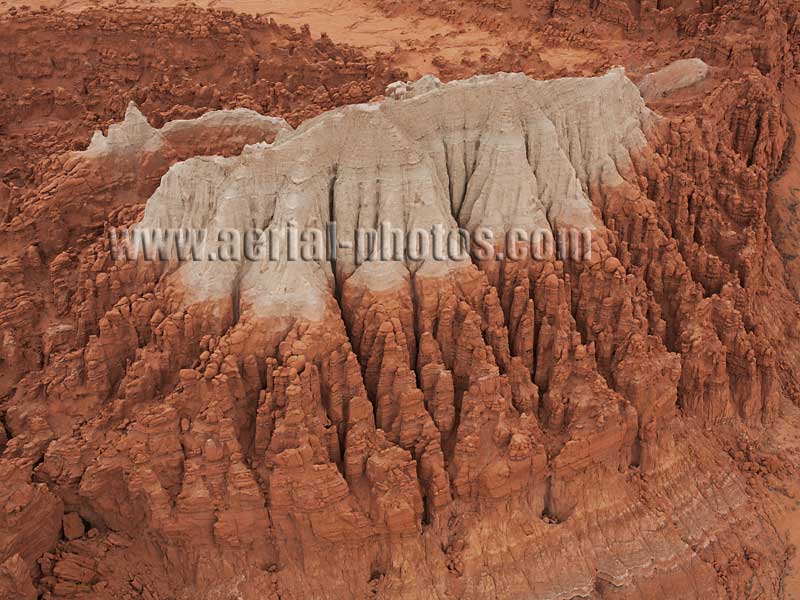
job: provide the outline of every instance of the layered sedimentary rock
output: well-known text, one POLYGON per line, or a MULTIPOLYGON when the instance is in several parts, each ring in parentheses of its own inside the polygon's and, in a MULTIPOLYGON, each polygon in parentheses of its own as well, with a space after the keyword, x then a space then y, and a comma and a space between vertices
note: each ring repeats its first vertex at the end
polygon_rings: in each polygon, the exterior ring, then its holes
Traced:
MULTIPOLYGON (((653 113, 621 69, 599 77, 536 81, 519 74, 393 86, 388 100, 335 109, 295 128, 251 112, 219 113, 153 130, 131 106, 124 121, 67 161, 96 176, 108 193, 104 219, 140 232, 189 228, 206 231, 210 241, 196 260, 127 260, 89 230, 81 253, 58 252, 57 232, 32 230, 40 244, 24 246, 27 207, 10 229, 19 239, 18 256, 3 267, 4 289, 16 306, 3 312, 4 428, 8 433, 0 465, 20 481, 7 491, 0 520, 0 585, 26 595, 34 583, 49 597, 214 597, 224 592, 246 597, 535 598, 772 597, 779 593, 785 542, 712 427, 770 427, 782 399, 796 393, 797 306, 772 271, 781 267, 764 221, 767 177, 782 153, 781 121, 766 99, 718 126, 653 113), (589 231, 591 246, 578 256, 410 258, 360 261, 353 250, 340 246, 335 259, 222 260, 218 232, 258 227, 283 237, 290 222, 305 230, 335 221, 340 242, 353 242, 357 227, 489 229, 504 255, 506 230, 589 231), (30 272, 44 272, 54 286, 55 315, 43 333, 23 331, 30 272), (143 213, 127 203, 144 192, 150 196, 143 213)), ((56 199, 73 196, 68 177, 49 188, 56 199)), ((717 91, 719 102, 741 91, 733 87, 717 91)))

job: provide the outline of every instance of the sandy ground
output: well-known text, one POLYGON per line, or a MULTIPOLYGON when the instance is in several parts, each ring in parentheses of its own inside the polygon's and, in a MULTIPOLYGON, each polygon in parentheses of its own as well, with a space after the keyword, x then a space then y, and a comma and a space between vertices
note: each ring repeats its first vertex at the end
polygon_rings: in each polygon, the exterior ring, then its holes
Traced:
MULTIPOLYGON (((459 62, 463 57, 475 59, 483 52, 498 54, 504 49, 507 36, 499 37, 469 25, 457 28, 441 19, 416 15, 389 17, 370 4, 360 0, 197 0, 194 4, 203 7, 234 10, 238 12, 267 14, 280 23, 299 28, 308 23, 314 38, 325 32, 334 42, 358 46, 368 52, 388 52, 399 50, 395 63, 408 71, 413 80, 425 73, 438 73, 432 62, 439 55, 450 62, 459 62)), ((25 5, 36 7, 45 6, 77 11, 94 6, 133 5, 173 6, 184 3, 173 0, 37 0, 1 0, 0 8, 25 5)))

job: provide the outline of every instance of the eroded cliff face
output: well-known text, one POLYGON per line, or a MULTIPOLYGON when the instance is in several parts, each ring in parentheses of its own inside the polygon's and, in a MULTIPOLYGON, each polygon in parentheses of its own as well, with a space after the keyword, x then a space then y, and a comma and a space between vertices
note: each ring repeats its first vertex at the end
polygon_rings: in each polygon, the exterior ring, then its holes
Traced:
POLYGON ((36 586, 48 597, 263 597, 735 598, 780 596, 786 541, 773 524, 762 481, 785 467, 761 456, 732 433, 771 427, 784 400, 797 400, 798 313, 765 221, 768 176, 777 171, 787 138, 786 123, 765 77, 715 84, 694 116, 653 112, 621 69, 599 77, 535 81, 519 73, 392 87, 389 99, 332 110, 293 129, 283 121, 240 109, 152 128, 132 105, 122 123, 95 137, 86 151, 66 154, 3 228, 15 256, 0 271, 3 422, 0 504, 0 590, 32 598, 36 586), (148 228, 244 229, 254 226, 281 231, 291 219, 302 228, 336 220, 341 235, 385 221, 395 227, 591 229, 591 257, 586 260, 484 260, 360 262, 341 249, 335 261, 134 261, 111 257, 106 236, 87 223, 148 228), (100 191, 104 200, 83 207, 74 200, 100 191), (75 210, 97 211, 89 219, 72 218, 75 210), (36 293, 46 281, 53 293, 36 293))

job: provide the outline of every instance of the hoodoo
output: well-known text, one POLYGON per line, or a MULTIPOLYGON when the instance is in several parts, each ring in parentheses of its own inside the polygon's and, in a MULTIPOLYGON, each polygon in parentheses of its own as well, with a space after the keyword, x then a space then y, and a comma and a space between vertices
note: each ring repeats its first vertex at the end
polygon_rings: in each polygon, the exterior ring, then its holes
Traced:
POLYGON ((324 6, 305 0, 284 16, 331 22, 330 37, 277 24, 271 17, 190 8, 11 11, 0 19, 0 52, 10 70, 0 74, 0 552, 0 599, 419 599, 789 599, 799 528, 785 507, 796 504, 800 421, 800 317, 792 247, 800 109, 797 7, 781 0, 712 2, 425 2, 377 0, 324 6), (365 47, 341 46, 348 32, 365 47))

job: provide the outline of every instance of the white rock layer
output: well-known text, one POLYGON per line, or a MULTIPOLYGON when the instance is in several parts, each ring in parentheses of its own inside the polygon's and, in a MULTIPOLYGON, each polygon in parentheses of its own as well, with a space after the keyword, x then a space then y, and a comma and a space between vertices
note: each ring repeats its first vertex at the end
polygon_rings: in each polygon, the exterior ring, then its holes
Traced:
POLYGON ((321 318, 326 296, 336 280, 341 284, 353 276, 374 290, 401 284, 421 267, 432 274, 458 268, 459 262, 431 260, 359 265, 352 249, 340 248, 353 240, 355 229, 386 224, 404 231, 441 225, 447 230, 483 226, 501 234, 511 228, 595 227, 596 223, 587 193, 590 181, 612 186, 622 182, 622 174, 632 173, 631 153, 647 143, 645 132, 656 117, 644 104, 638 89, 619 68, 599 77, 537 81, 520 74, 497 74, 444 84, 404 85, 404 91, 378 103, 344 107, 322 114, 292 131, 282 131, 274 143, 248 146, 241 156, 195 158, 173 165, 149 200, 140 228, 205 228, 212 243, 223 229, 266 228, 283 236, 290 221, 300 229, 321 228, 335 219, 340 246, 335 264, 325 261, 286 260, 221 262, 209 260, 182 263, 174 275, 187 290, 187 303, 238 295, 243 305, 259 314, 296 314, 310 319, 321 318))

